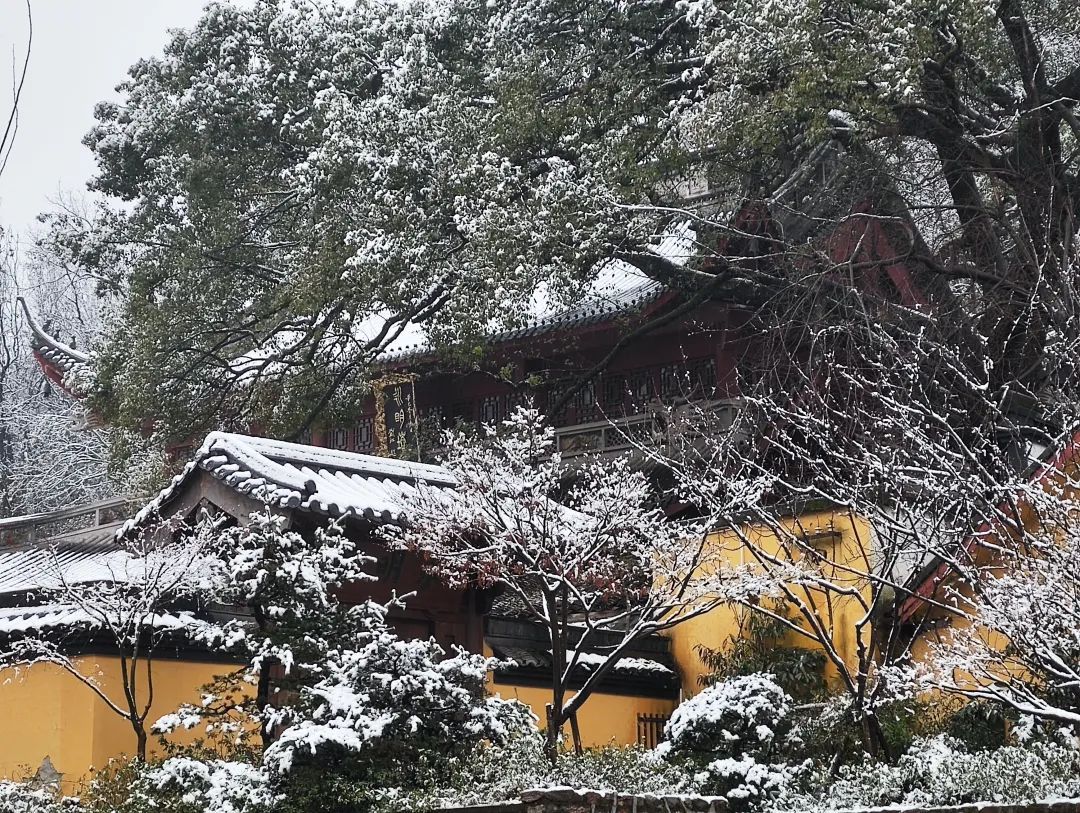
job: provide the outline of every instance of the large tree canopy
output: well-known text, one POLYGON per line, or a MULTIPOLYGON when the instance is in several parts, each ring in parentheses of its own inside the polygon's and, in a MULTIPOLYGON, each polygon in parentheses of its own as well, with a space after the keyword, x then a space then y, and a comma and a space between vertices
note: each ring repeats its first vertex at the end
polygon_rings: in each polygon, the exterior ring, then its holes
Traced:
POLYGON ((122 103, 99 105, 88 143, 100 167, 92 185, 107 201, 92 220, 53 217, 49 242, 67 260, 91 267, 122 304, 99 354, 95 399, 113 420, 132 425, 153 416, 178 436, 214 423, 258 420, 288 432, 362 393, 374 357, 408 325, 422 324, 436 346, 471 340, 488 328, 514 325, 539 286, 569 301, 606 258, 620 257, 676 288, 739 301, 775 317, 793 287, 804 304, 845 286, 806 248, 806 231, 770 235, 770 265, 720 253, 732 223, 721 213, 746 199, 763 200, 776 214, 801 210, 820 234, 874 197, 878 212, 901 223, 910 250, 939 282, 937 305, 977 387, 1059 393, 1072 374, 1078 330, 1075 294, 1080 151, 1080 12, 1073 0, 843 0, 837 3, 688 0, 456 0, 262 1, 247 9, 212 4, 193 30, 178 32, 160 57, 142 60, 121 87, 122 103), (702 254, 690 267, 676 266, 648 250, 669 222, 692 219, 702 254), (713 208, 689 208, 679 183, 702 177, 729 191, 713 208))

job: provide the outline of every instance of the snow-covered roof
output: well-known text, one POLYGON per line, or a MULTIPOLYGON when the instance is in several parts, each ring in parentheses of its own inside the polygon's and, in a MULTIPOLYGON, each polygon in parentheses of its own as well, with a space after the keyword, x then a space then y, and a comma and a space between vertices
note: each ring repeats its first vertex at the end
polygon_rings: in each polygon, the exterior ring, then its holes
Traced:
MULTIPOLYGON (((547 287, 540 285, 526 308, 522 325, 511 330, 492 333, 488 340, 493 343, 507 342, 541 335, 556 329, 572 329, 602 322, 619 314, 639 309, 659 299, 666 289, 664 285, 624 261, 612 260, 603 264, 572 306, 553 300, 547 287)), ((675 264, 684 265, 697 255, 696 234, 687 220, 669 227, 653 247, 653 251, 659 256, 675 264)), ((379 356, 380 362, 389 363, 429 352, 431 348, 422 326, 409 324, 379 356)), ((382 328, 381 322, 371 328, 382 328)))
POLYGON ((118 524, 94 529, 93 534, 73 543, 33 543, 0 547, 0 595, 56 589, 64 583, 75 584, 114 580, 128 554, 116 546, 114 539, 118 524))
MULTIPOLYGON (((508 671, 515 667, 532 667, 550 669, 552 658, 550 649, 527 648, 501 645, 496 648, 499 657, 508 659, 514 663, 507 667, 502 667, 503 671, 508 671)), ((622 657, 613 668, 616 673, 629 674, 675 676, 673 665, 669 665, 656 658, 636 657, 622 657)), ((591 671, 607 662, 607 655, 591 651, 576 653, 577 668, 585 672, 591 671)), ((565 657, 567 663, 576 656, 574 650, 567 650, 565 657)))
POLYGON ((456 482, 450 473, 442 467, 225 432, 215 432, 208 435, 194 457, 162 492, 124 525, 121 534, 161 514, 162 510, 197 472, 205 472, 237 491, 273 507, 317 512, 334 517, 352 516, 379 523, 397 523, 401 521, 405 497, 421 482, 439 488, 454 489, 456 482))

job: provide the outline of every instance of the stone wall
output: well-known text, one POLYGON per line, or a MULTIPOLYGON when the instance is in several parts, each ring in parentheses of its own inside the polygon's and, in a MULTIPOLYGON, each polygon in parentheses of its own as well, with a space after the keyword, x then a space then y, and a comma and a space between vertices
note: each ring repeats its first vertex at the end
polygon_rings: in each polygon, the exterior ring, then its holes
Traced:
MULTIPOLYGON (((719 797, 654 796, 648 795, 637 796, 564 788, 525 791, 519 802, 456 808, 434 813, 725 813, 726 801, 719 797)), ((1080 813, 1080 799, 1053 802, 1018 804, 998 804, 990 802, 949 807, 875 808, 861 809, 856 813, 1080 813)))
POLYGON ((646 795, 637 796, 564 788, 525 791, 521 798, 523 813, 723 813, 727 808, 726 799, 719 797, 660 796, 646 795))
POLYGON ((1080 799, 1049 802, 1008 804, 989 802, 943 807, 912 807, 904 808, 896 807, 859 809, 858 813, 1080 813, 1080 799))

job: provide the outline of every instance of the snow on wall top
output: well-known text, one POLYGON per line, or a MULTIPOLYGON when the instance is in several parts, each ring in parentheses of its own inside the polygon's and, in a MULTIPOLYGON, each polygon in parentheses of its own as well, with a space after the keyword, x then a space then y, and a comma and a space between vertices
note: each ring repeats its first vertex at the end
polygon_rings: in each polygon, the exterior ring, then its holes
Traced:
MULTIPOLYGON (((42 605, 19 607, 0 607, 0 634, 8 634, 31 633, 49 629, 83 629, 89 631, 102 627, 102 619, 94 616, 88 612, 70 604, 46 604, 42 605)), ((174 613, 161 611, 146 619, 145 626, 160 630, 179 630, 191 628, 197 621, 192 614, 185 612, 174 613)))
POLYGON ((419 482, 451 491, 457 482, 443 467, 224 432, 209 434, 194 457, 164 490, 121 528, 119 536, 154 518, 197 470, 205 471, 228 486, 269 506, 315 512, 334 517, 353 516, 384 524, 402 522, 403 501, 419 482))

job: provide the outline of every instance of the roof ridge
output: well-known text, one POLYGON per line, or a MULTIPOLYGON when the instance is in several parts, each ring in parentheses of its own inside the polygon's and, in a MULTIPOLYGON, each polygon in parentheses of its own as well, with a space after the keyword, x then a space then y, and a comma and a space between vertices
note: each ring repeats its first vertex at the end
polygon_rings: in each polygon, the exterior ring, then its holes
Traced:
POLYGON ((89 363, 90 355, 78 350, 48 334, 38 323, 32 314, 24 297, 20 295, 16 298, 23 311, 29 328, 37 340, 50 349, 68 357, 71 361, 81 364, 89 363))

